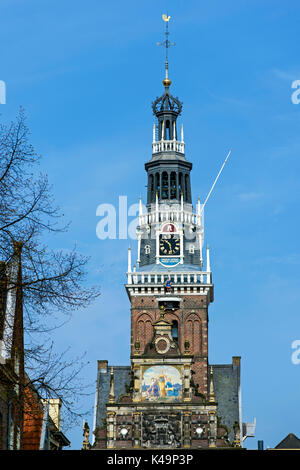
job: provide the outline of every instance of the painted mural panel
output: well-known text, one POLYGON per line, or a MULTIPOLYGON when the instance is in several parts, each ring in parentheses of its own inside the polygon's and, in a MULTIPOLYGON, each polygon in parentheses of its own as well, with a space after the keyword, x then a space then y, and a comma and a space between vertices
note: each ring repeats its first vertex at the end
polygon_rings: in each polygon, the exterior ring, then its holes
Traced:
POLYGON ((143 371, 142 384, 142 401, 180 401, 182 397, 182 375, 180 369, 174 366, 158 365, 160 366, 154 366, 147 368, 143 371))

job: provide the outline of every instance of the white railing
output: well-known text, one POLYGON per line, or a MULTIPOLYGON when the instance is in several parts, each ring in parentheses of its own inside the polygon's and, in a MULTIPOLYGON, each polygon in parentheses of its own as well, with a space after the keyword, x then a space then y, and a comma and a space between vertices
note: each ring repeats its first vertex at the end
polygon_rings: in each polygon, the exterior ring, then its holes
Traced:
POLYGON ((154 153, 156 153, 166 151, 176 151, 180 153, 184 153, 185 149, 185 145, 184 142, 182 142, 174 140, 160 140, 162 141, 153 142, 152 146, 153 152, 154 153))
POLYGON ((174 288, 179 287, 183 285, 189 285, 194 286, 211 284, 211 272, 182 272, 175 274, 162 273, 144 272, 127 272, 127 278, 128 284, 136 286, 142 286, 146 285, 149 286, 153 285, 157 286, 159 285, 163 286, 168 279, 171 279, 174 288))
POLYGON ((203 227, 203 212, 199 214, 195 214, 191 212, 183 210, 179 208, 175 208, 163 209, 160 208, 156 209, 152 209, 150 213, 143 214, 139 216, 139 226, 148 225, 154 223, 165 222, 177 222, 182 223, 193 224, 198 226, 203 227))

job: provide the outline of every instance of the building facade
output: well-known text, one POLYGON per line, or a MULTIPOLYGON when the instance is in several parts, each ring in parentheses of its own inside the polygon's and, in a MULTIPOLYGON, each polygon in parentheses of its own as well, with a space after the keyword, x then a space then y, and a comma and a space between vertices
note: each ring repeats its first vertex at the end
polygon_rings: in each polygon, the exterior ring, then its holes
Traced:
POLYGON ((22 243, 15 241, 13 245, 14 249, 11 261, 7 262, 0 262, 0 450, 42 450, 47 449, 60 450, 65 446, 69 446, 70 442, 61 431, 60 418, 61 401, 57 399, 43 400, 38 395, 24 369, 24 351, 22 265, 21 261, 22 243))
MULTIPOLYGON (((139 222, 137 229, 137 266, 132 266, 131 253, 129 248, 126 291, 131 305, 131 349, 130 366, 110 366, 106 360, 98 361, 98 370, 95 406, 93 449, 107 449, 138 448, 145 449, 208 448, 241 446, 242 432, 240 381, 240 357, 233 357, 230 365, 213 365, 208 362, 208 312, 210 303, 214 301, 214 293, 209 248, 204 249, 204 208, 198 199, 195 211, 193 207, 190 176, 193 164, 186 158, 183 126, 178 129, 178 119, 182 111, 182 102, 170 92, 171 81, 168 76, 168 59, 166 59, 163 94, 151 104, 156 121, 153 128, 152 157, 145 165, 148 180, 146 210, 140 198, 139 222)), ((170 44, 167 35, 165 43, 167 50, 170 44)))
POLYGON ((65 447, 70 445, 70 442, 61 429, 61 411, 62 401, 59 399, 42 399, 38 394, 28 376, 26 376, 26 384, 24 396, 24 417, 22 443, 22 450, 61 450, 65 447))
POLYGON ((12 260, 8 263, 0 262, 0 449, 5 450, 17 450, 21 449, 21 443, 23 427, 24 390, 22 385, 24 382, 24 355, 23 332, 23 310, 22 287, 22 275, 21 258, 22 242, 14 242, 14 249, 12 260))

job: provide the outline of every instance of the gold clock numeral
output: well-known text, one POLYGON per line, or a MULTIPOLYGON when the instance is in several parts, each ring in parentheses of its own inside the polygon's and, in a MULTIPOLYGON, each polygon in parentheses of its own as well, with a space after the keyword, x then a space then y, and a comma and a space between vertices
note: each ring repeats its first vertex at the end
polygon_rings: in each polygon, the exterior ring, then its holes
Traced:
POLYGON ((163 241, 161 241, 160 245, 160 249, 162 253, 167 254, 168 251, 167 250, 163 241))

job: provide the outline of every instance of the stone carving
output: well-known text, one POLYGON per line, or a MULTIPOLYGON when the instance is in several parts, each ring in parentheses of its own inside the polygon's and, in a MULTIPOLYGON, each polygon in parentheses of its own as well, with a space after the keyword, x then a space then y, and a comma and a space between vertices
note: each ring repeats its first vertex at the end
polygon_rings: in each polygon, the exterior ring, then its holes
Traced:
POLYGON ((91 446, 89 440, 90 431, 88 423, 84 421, 83 426, 83 437, 84 437, 82 446, 82 450, 89 450, 91 446))
POLYGON ((143 447, 154 448, 162 448, 166 447, 176 448, 181 447, 181 432, 182 434, 181 416, 180 412, 175 414, 164 415, 158 414, 144 414, 142 421, 142 443, 143 447))

